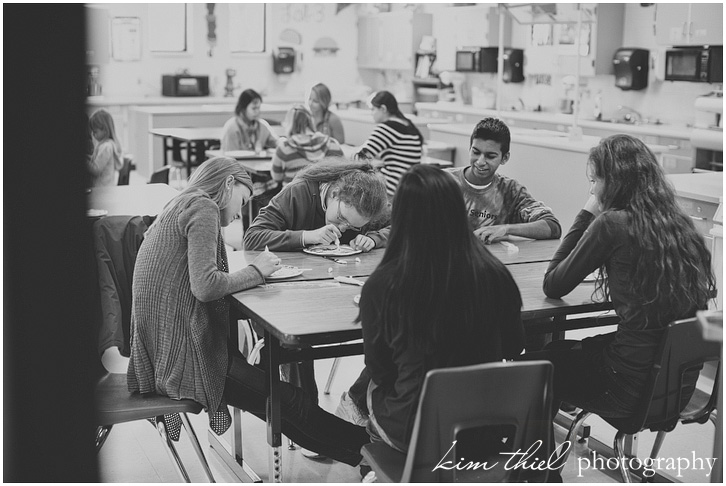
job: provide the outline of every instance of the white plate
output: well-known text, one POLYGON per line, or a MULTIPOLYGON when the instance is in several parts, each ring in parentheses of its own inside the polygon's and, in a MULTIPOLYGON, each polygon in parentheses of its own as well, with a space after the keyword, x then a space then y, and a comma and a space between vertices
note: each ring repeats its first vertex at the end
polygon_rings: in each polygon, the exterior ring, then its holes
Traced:
POLYGON ((282 265, 281 268, 266 278, 269 280, 277 280, 290 278, 302 275, 303 271, 298 267, 286 265, 282 265))
POLYGON ((354 250, 348 245, 340 245, 340 251, 334 243, 329 245, 318 245, 305 248, 302 250, 306 253, 314 255, 321 256, 344 257, 362 253, 362 250, 354 250))
POLYGON ((87 212, 87 217, 95 218, 99 218, 107 215, 108 211, 107 210, 99 209, 88 209, 87 212))

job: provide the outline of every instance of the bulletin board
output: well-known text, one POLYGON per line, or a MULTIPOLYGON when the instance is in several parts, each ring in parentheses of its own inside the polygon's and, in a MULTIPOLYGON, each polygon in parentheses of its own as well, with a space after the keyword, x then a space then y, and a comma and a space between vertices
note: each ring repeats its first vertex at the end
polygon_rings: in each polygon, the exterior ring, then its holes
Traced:
POLYGON ((112 41, 112 56, 115 61, 140 61, 141 59, 140 19, 136 17, 117 17, 112 19, 111 25, 112 41))
POLYGON ((265 4, 258 3, 254 4, 236 3, 234 4, 229 4, 229 23, 230 49, 231 53, 264 53, 266 49, 266 8, 265 4))

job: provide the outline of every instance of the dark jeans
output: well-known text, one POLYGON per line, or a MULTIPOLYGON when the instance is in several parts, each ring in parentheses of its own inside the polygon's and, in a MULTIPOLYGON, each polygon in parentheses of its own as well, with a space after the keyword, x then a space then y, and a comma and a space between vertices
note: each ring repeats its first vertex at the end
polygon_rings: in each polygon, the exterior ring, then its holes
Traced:
POLYGON ((281 367, 285 381, 293 385, 301 388, 307 392, 317 405, 318 402, 318 391, 314 369, 314 361, 303 361, 284 364, 281 367))
MULTIPOLYGON (((352 466, 358 465, 362 458, 360 448, 370 440, 365 428, 351 424, 325 411, 316 405, 312 397, 301 388, 282 382, 280 386, 281 395, 282 433, 300 446, 352 466)), ((230 363, 226 379, 224 395, 229 404, 252 413, 265 421, 266 404, 267 400, 265 372, 261 369, 251 365, 238 353, 230 353, 230 363)))
POLYGON ((541 351, 526 353, 516 359, 517 361, 536 360, 548 360, 554 364, 554 413, 558 410, 560 401, 564 401, 602 416, 610 418, 631 416, 637 408, 642 390, 642 383, 615 371, 612 367, 603 362, 603 350, 614 339, 614 333, 587 338, 582 341, 564 340, 552 342, 541 351))

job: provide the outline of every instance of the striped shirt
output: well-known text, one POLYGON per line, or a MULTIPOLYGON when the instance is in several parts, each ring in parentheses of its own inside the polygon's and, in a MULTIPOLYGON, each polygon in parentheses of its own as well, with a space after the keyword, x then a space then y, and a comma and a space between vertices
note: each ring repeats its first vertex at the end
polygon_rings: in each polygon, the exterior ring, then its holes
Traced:
POLYGON ((298 171, 328 156, 343 156, 342 149, 335 139, 321 133, 317 132, 313 134, 296 134, 288 138, 281 138, 278 143, 276 151, 272 159, 272 167, 271 171, 272 179, 285 185, 292 181, 298 171))
POLYGON ((368 140, 363 145, 360 150, 365 151, 372 157, 382 160, 384 164, 381 171, 385 177, 388 196, 393 195, 403 174, 412 166, 421 162, 423 139, 417 132, 412 124, 404 125, 390 120, 383 123, 377 124, 368 140))

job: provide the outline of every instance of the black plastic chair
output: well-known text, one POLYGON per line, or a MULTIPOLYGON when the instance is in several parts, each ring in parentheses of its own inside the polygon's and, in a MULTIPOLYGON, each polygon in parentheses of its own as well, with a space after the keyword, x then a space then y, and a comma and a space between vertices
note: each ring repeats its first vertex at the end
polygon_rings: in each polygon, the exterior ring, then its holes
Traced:
MULTIPOLYGON (((674 321, 668 325, 664 331, 658 353, 648 379, 640 408, 634 416, 626 418, 602 418, 617 430, 613 447, 618 459, 619 467, 623 482, 631 482, 624 451, 625 437, 647 429, 658 433, 650 455, 651 460, 656 458, 667 432, 671 431, 680 423, 703 423, 707 422, 716 406, 720 376, 721 343, 704 340, 697 318, 674 321), (709 362, 718 363, 713 387, 710 394, 695 390, 695 385, 703 365, 709 362)), ((577 434, 591 412, 583 409, 572 423, 565 441, 571 441, 577 434)), ((564 454, 560 464, 565 464, 570 451, 574 447, 569 447, 564 454)))
POLYGON ((128 392, 126 374, 106 373, 97 382, 94 393, 98 425, 95 444, 97 452, 101 449, 113 425, 134 421, 153 419, 155 426, 176 469, 183 481, 191 482, 187 472, 169 434, 167 419, 173 414, 178 414, 190 438, 191 443, 210 482, 215 482, 211 470, 192 426, 186 413, 198 414, 204 407, 193 400, 176 400, 163 396, 153 394, 145 395, 128 392))
POLYGON ((117 185, 121 186, 122 185, 129 185, 130 177, 130 173, 132 166, 132 157, 128 155, 123 155, 123 166, 119 171, 119 175, 117 185))
MULTIPOLYGON (((553 365, 547 361, 500 362, 461 367, 432 370, 427 373, 421 395, 408 452, 404 454, 381 442, 367 444, 362 449, 362 454, 375 473, 378 482, 513 482, 525 480, 531 472, 505 465, 511 457, 500 452, 524 452, 541 440, 541 445, 536 456, 545 460, 550 456, 550 447, 553 365), (481 467, 461 470, 455 466, 465 455, 471 462, 486 463, 490 470, 481 467), (445 461, 452 461, 445 467, 435 467, 445 461), (500 449, 494 450, 494 443, 500 449)), ((535 480, 546 481, 547 470, 535 480)))
POLYGON ((150 178, 149 183, 158 183, 169 184, 170 171, 172 167, 169 164, 156 171, 152 174, 150 178))

